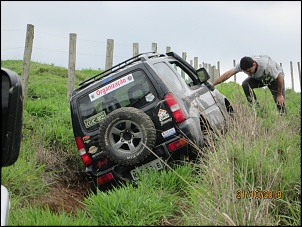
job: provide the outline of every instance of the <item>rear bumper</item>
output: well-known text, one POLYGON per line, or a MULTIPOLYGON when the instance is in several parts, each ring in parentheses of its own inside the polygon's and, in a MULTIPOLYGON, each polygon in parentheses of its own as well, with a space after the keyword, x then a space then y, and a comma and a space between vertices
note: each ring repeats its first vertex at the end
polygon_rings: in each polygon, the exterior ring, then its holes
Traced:
POLYGON ((194 157, 194 149, 192 145, 194 142, 198 147, 202 147, 204 143, 204 140, 199 123, 199 119, 190 118, 178 124, 178 136, 173 135, 170 140, 165 141, 165 142, 158 145, 152 150, 155 154, 150 154, 150 156, 137 166, 132 165, 128 166, 117 164, 103 171, 97 171, 93 170, 91 166, 86 168, 86 173, 88 176, 88 180, 92 186, 97 186, 100 190, 105 190, 109 188, 113 185, 119 184, 121 182, 129 182, 134 181, 130 173, 131 170, 137 167, 145 164, 159 157, 167 163, 169 163, 182 160, 186 157, 194 157), (185 139, 187 142, 185 145, 180 147, 173 151, 168 150, 168 145, 171 143, 176 142, 181 139, 185 139), (101 185, 97 184, 99 178, 107 174, 112 174, 113 178, 106 182, 101 185))

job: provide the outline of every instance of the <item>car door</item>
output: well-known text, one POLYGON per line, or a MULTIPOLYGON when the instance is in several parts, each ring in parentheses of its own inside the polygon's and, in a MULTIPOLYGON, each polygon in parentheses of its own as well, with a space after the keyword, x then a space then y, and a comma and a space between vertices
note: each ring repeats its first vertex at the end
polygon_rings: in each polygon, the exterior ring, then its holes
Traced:
POLYGON ((223 126, 225 120, 223 112, 223 108, 221 107, 220 103, 217 102, 215 92, 213 92, 206 86, 199 81, 196 75, 192 71, 188 69, 179 62, 178 61, 170 62, 170 63, 179 76, 179 78, 184 82, 181 84, 185 84, 186 90, 188 90, 187 94, 191 95, 187 95, 191 100, 193 106, 197 109, 199 113, 210 125, 212 129, 216 129, 222 130, 223 126))

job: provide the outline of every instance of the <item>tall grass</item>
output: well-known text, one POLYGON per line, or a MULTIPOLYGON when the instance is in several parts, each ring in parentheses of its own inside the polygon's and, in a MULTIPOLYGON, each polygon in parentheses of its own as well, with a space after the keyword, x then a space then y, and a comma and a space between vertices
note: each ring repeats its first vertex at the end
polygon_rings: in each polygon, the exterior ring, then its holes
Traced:
MULTIPOLYGON (((73 136, 69 107, 66 97, 67 91, 67 69, 50 65, 32 62, 31 66, 27 99, 23 117, 23 129, 20 156, 13 166, 1 168, 1 184, 6 186, 9 190, 11 202, 9 225, 165 225, 248 225, 301 225, 301 95, 291 90, 286 90, 286 103, 289 113, 282 116, 278 114, 269 89, 256 89, 255 91, 261 106, 259 109, 250 108, 247 104, 241 86, 233 82, 221 84, 216 88, 230 99, 235 110, 235 117, 230 123, 226 133, 218 137, 210 137, 209 145, 201 150, 203 155, 197 163, 190 163, 160 172, 149 172, 141 177, 137 185, 127 184, 123 187, 106 192, 99 191, 95 194, 89 194, 82 202, 85 209, 77 209, 73 213, 55 212, 48 205, 41 202, 41 196, 48 193, 50 188, 55 186, 60 179, 72 184, 77 184, 73 181, 84 171, 84 167, 77 153, 73 136), (270 198, 255 198, 266 192, 280 192, 281 194, 271 194, 270 198)), ((97 70, 86 69, 76 71, 76 84, 98 73, 97 70)), ((22 61, 1 61, 1 66, 15 71, 21 76, 22 61)))

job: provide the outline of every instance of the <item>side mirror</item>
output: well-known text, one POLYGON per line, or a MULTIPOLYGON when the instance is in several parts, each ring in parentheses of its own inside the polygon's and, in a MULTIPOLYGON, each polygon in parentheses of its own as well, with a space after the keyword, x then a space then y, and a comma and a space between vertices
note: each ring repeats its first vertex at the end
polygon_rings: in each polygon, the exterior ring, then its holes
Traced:
POLYGON ((211 78, 210 77, 210 76, 205 68, 198 68, 200 69, 196 70, 197 75, 201 83, 203 83, 211 78))
POLYGON ((23 103, 22 86, 21 79, 18 74, 10 70, 5 68, 1 68, 2 77, 1 82, 1 93, 2 115, 2 158, 1 167, 9 166, 15 163, 18 158, 20 149, 22 126, 23 103))
POLYGON ((200 69, 196 70, 197 75, 199 79, 201 82, 202 83, 203 83, 212 91, 216 90, 215 89, 213 85, 209 82, 208 81, 210 78, 210 76, 205 68, 198 68, 200 69))

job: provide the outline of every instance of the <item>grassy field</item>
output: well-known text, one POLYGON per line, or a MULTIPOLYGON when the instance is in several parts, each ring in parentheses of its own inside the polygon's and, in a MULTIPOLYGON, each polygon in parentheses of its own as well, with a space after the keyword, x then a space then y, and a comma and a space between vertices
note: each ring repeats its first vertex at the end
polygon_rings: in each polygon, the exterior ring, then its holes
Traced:
MULTIPOLYGON (((83 179, 84 166, 78 154, 73 136, 67 93, 67 69, 48 64, 33 62, 31 64, 27 99, 23 116, 23 129, 20 155, 15 164, 1 169, 1 184, 7 187, 10 193, 11 205, 8 224, 13 226, 28 225, 34 226, 63 225, 73 226, 80 225, 133 225, 137 226, 148 225, 166 226, 171 225, 177 226, 224 225, 244 225, 248 226, 263 225, 301 225, 301 93, 297 93, 290 89, 286 90, 286 102, 288 113, 282 116, 278 114, 269 89, 255 89, 261 108, 255 109, 248 106, 241 86, 233 82, 221 84, 215 87, 230 99, 235 110, 235 118, 229 125, 228 131, 222 136, 210 138, 210 144, 201 151, 205 156, 197 163, 192 163, 170 170, 159 172, 151 172, 142 176, 137 185, 128 184, 123 187, 106 192, 90 193, 83 179), (71 210, 66 208, 74 195, 77 201, 71 210), (76 197, 78 190, 86 191, 85 196, 76 197)), ((10 69, 21 75, 22 69, 22 61, 7 60, 1 62, 1 67, 10 69)), ((100 72, 92 69, 76 70, 76 84, 100 72)))

